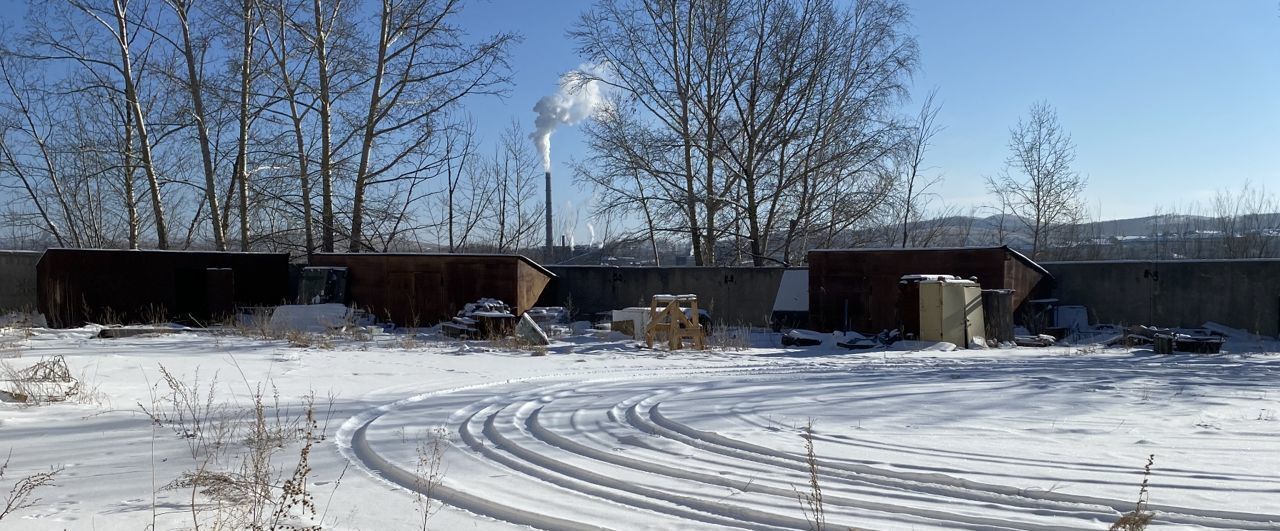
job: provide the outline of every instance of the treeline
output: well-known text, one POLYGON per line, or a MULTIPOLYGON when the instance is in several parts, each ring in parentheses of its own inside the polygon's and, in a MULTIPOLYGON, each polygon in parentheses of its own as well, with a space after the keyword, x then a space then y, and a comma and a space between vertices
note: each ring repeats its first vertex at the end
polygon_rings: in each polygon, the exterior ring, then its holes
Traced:
POLYGON ((602 193, 597 215, 629 215, 641 220, 643 235, 655 246, 658 239, 682 233, 698 266, 727 261, 717 251, 725 241, 741 241, 752 264, 791 263, 808 248, 843 244, 839 238, 884 214, 902 174, 911 125, 897 114, 918 60, 917 44, 909 32, 907 7, 897 1, 860 1, 848 6, 825 0, 690 0, 674 2, 603 0, 584 13, 572 35, 583 58, 612 72, 605 81, 618 87, 609 105, 586 127, 591 156, 577 165, 576 175, 602 193))
MULTIPOLYGON (((553 262, 571 253, 544 249, 543 164, 518 120, 483 144, 466 110, 511 90, 509 53, 520 37, 514 34, 473 35, 459 25, 461 0, 79 0, 31 1, 22 27, 4 28, 0 43, 0 243, 14 247, 48 246, 194 248, 307 252, 415 250, 522 252, 553 262)), ((928 152, 941 125, 936 90, 911 101, 909 90, 920 59, 907 8, 900 0, 596 0, 568 31, 585 66, 568 78, 603 89, 607 99, 584 124, 586 155, 571 162, 575 179, 594 193, 589 221, 562 210, 555 221, 570 248, 576 227, 587 226, 593 242, 633 257, 687 256, 692 264, 800 265, 808 249, 866 246, 942 246, 1010 244, 1039 259, 1100 257, 1111 249, 1080 199, 1088 181, 1073 169, 1076 145, 1049 102, 1037 102, 1010 128, 1006 162, 984 180, 990 203, 962 209, 939 195, 940 170, 929 163, 928 152)), ((1255 226, 1269 204, 1247 191, 1233 201, 1226 195, 1213 205, 1229 255, 1267 255, 1273 232, 1255 226)))
POLYGON ((358 251, 421 247, 426 242, 471 242, 505 248, 528 243, 526 225, 538 215, 535 159, 526 143, 507 138, 494 153, 481 155, 464 107, 510 89, 508 52, 519 36, 503 33, 475 37, 457 24, 462 3, 456 0, 209 0, 74 0, 28 3, 24 26, 4 28, 0 53, 0 196, 8 200, 3 213, 4 237, 15 246, 139 247, 309 251, 358 251))
MULTIPOLYGON (((6 31, 0 45, 0 194, 5 199, 3 236, 10 246, 79 246, 311 251, 413 249, 514 251, 538 247, 542 205, 538 159, 518 122, 483 152, 465 109, 510 89, 508 54, 518 34, 472 35, 458 26, 459 0, 210 0, 75 0, 30 3, 24 25, 6 31)), ((893 221, 905 244, 918 243, 909 228, 929 217, 929 178, 915 183, 937 109, 929 100, 918 120, 898 115, 918 56, 906 7, 897 1, 869 0, 847 6, 826 0, 681 1, 605 0, 588 7, 571 33, 585 61, 602 66, 614 98, 588 125, 589 156, 576 164, 576 174, 599 192, 591 222, 604 241, 685 233, 699 264, 729 260, 715 249, 735 240, 755 264, 794 261, 806 248, 849 244, 859 228, 893 221)), ((556 225, 571 232, 574 225, 561 216, 556 225)))

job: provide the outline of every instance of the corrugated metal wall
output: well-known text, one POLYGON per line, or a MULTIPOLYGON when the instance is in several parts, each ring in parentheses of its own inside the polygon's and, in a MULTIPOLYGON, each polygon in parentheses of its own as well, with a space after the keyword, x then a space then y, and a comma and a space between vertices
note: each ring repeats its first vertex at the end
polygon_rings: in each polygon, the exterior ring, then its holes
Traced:
POLYGON ((225 317, 231 306, 277 305, 285 301, 288 283, 288 255, 281 253, 251 253, 70 249, 48 249, 37 264, 38 307, 52 327, 75 327, 89 321, 131 323, 163 319, 202 325, 225 317))

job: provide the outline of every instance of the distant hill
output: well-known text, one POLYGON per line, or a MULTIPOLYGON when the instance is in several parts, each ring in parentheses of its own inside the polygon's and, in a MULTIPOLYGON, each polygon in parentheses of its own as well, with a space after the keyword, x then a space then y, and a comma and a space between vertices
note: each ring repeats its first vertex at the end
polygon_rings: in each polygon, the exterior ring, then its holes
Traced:
MULTIPOLYGON (((1085 223, 1079 226, 1079 234, 1092 234, 1096 237, 1109 238, 1131 236, 1148 236, 1154 233, 1169 232, 1183 232, 1189 230, 1216 230, 1220 227, 1216 218, 1209 216, 1177 214, 1108 220, 1085 223)), ((1000 232, 1000 214, 984 217, 955 216, 936 221, 956 230, 968 224, 973 238, 981 240, 1000 232)), ((1010 216, 1006 219, 1004 229, 1014 241, 1021 240, 1030 240, 1030 236, 1023 223, 1010 216)), ((1280 228, 1280 212, 1250 216, 1248 224, 1253 227, 1280 228)))

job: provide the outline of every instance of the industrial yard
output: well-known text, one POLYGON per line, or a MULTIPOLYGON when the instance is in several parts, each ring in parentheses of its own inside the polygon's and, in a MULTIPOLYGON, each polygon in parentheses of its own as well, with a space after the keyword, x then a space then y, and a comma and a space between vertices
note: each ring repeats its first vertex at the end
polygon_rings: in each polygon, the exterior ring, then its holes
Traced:
POLYGON ((1276 0, 1195 1, 657 0, 524 1, 412 0, 14 1, 0 16, 0 530, 742 530, 1033 531, 1280 530, 1280 104, 1280 18, 1276 0))
POLYGON ((98 326, 82 329, 5 329, 5 363, 18 368, 60 355, 79 382, 79 394, 62 402, 0 408, 0 446, 13 448, 5 479, 56 469, 55 484, 39 491, 39 502, 4 523, 15 529, 182 528, 245 516, 234 500, 193 491, 179 479, 195 470, 238 472, 247 462, 256 393, 266 393, 266 417, 294 430, 269 457, 277 475, 292 476, 304 445, 310 448, 304 489, 315 510, 296 510, 277 520, 340 529, 383 529, 430 528, 805 528, 807 515, 796 497, 809 491, 805 429, 810 431, 829 526, 882 529, 1100 529, 1135 507, 1148 455, 1156 456, 1149 478, 1149 503, 1160 529, 1274 529, 1280 516, 1275 487, 1279 398, 1273 384, 1280 371, 1280 344, 1257 337, 1232 338, 1219 355, 1156 355, 1145 349, 1115 349, 1086 345, 968 351, 910 350, 905 346, 852 351, 832 345, 782 348, 779 334, 757 331, 735 346, 671 352, 641 349, 614 334, 565 332, 540 352, 491 342, 379 333, 359 338, 339 334, 310 344, 225 331, 199 331, 97 340, 98 326), (181 418, 172 381, 201 398, 181 418), (298 431, 307 404, 313 405, 315 429, 298 431), (211 445, 193 455, 193 444, 211 445))

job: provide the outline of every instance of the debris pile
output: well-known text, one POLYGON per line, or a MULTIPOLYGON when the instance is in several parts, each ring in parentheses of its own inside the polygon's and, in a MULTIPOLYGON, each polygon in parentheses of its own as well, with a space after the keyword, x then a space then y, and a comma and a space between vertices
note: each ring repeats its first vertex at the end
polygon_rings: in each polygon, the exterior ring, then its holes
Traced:
POLYGON ((515 331, 516 317, 509 305, 499 299, 483 298, 475 302, 466 304, 464 308, 450 321, 441 323, 440 328, 441 333, 448 336, 466 339, 491 339, 507 337, 511 336, 515 331))
POLYGON ((569 313, 566 308, 558 306, 549 306, 547 307, 535 307, 528 310, 525 315, 527 315, 539 325, 545 328, 549 325, 568 324, 569 313))
POLYGON ((1025 335, 1014 335, 1014 345, 1021 347, 1046 347, 1054 345, 1056 339, 1054 336, 1046 334, 1029 334, 1025 335))
POLYGON ((1129 328, 1124 338, 1127 346, 1151 345, 1153 351, 1160 354, 1171 354, 1175 352, 1216 354, 1220 352, 1222 345, 1226 340, 1226 335, 1221 332, 1202 328, 1191 329, 1161 328, 1138 325, 1129 328))

